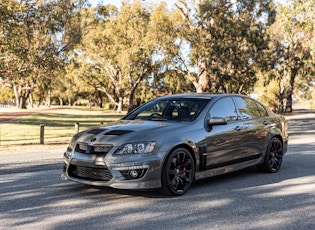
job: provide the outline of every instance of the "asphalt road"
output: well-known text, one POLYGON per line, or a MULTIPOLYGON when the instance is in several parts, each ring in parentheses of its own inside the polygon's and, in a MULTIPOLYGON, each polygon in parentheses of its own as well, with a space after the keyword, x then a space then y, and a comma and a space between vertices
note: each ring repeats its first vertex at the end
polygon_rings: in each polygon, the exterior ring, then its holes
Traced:
POLYGON ((153 191, 130 191, 88 186, 60 180, 63 148, 54 149, 46 152, 22 153, 0 154, 0 229, 137 229, 257 229, 297 229, 304 230, 315 229, 315 112, 294 115, 289 117, 289 128, 290 134, 289 149, 284 158, 282 169, 276 174, 266 174, 258 172, 253 168, 231 174, 196 182, 185 196, 175 197, 164 197, 153 191))

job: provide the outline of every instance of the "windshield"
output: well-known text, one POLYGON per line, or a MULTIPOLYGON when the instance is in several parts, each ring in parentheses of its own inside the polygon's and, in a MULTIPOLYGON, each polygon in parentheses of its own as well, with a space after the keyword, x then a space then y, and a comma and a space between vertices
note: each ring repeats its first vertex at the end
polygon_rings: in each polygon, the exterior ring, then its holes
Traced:
POLYGON ((148 120, 169 121, 191 121, 195 120, 206 105, 209 101, 209 99, 189 98, 179 98, 177 99, 157 99, 150 102, 142 106, 129 114, 122 119, 127 120, 148 120))

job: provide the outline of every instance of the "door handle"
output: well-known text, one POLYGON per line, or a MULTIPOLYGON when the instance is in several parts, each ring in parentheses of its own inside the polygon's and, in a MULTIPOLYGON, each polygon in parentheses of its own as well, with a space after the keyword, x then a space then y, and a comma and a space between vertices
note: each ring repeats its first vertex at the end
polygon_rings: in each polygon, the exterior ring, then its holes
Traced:
POLYGON ((240 126, 236 126, 235 129, 236 131, 240 131, 241 129, 241 127, 240 126))

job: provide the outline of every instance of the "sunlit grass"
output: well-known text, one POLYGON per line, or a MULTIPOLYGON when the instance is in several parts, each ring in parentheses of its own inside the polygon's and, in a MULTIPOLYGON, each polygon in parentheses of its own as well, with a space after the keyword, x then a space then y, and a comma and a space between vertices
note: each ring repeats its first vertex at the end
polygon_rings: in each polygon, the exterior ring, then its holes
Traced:
POLYGON ((63 109, 41 112, 12 121, 8 123, 0 123, 0 146, 17 145, 21 145, 38 144, 40 140, 40 125, 44 124, 44 144, 61 144, 68 143, 73 135, 75 134, 75 123, 79 123, 80 131, 92 127, 99 126, 102 122, 104 124, 115 121, 121 118, 124 115, 112 112, 104 112, 104 110, 84 108, 66 108, 68 109, 63 109))

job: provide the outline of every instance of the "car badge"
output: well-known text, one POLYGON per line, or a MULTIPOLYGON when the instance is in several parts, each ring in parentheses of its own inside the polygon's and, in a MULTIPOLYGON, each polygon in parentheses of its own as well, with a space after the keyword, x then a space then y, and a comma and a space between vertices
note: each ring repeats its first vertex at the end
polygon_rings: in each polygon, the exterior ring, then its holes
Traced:
POLYGON ((96 138, 94 137, 89 141, 93 142, 96 141, 96 138))

